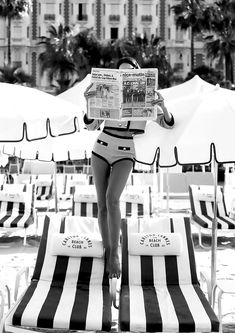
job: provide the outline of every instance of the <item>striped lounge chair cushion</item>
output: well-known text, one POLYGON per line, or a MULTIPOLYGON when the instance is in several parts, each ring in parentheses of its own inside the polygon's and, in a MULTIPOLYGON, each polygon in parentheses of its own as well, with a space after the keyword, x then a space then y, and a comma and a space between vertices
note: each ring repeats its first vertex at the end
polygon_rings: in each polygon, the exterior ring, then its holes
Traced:
MULTIPOLYGON (((109 290, 109 281, 108 276, 105 272, 104 258, 88 257, 73 257, 62 255, 56 256, 51 254, 50 250, 51 242, 53 235, 57 233, 65 233, 65 234, 85 232, 88 225, 86 223, 83 230, 83 223, 76 217, 69 216, 64 219, 58 214, 53 214, 50 219, 46 216, 35 268, 31 283, 26 292, 15 308, 14 312, 11 317, 11 322, 8 321, 8 325, 39 328, 71 330, 96 330, 109 331, 111 327, 111 300, 109 290)), ((96 229, 98 234, 98 224, 96 229)))
POLYGON ((92 184, 87 186, 79 186, 75 188, 75 192, 73 197, 72 210, 72 215, 79 216, 97 217, 98 215, 97 195, 96 194, 95 188, 92 184))
POLYGON ((157 220, 149 220, 143 219, 139 225, 138 221, 130 220, 123 220, 122 227, 123 242, 122 245, 122 275, 119 306, 119 323, 121 331, 152 332, 215 332, 219 331, 219 322, 216 316, 201 290, 197 279, 193 245, 191 237, 190 222, 189 218, 188 217, 160 218, 157 220), (181 234, 183 252, 181 254, 156 256, 146 255, 130 255, 128 251, 128 238, 130 234, 143 231, 149 233, 154 232, 177 233, 181 234))
MULTIPOLYGON (((213 224, 214 216, 214 186, 204 185, 189 185, 189 192, 190 202, 193 220, 201 227, 211 229, 213 224)), ((220 229, 235 229, 235 221, 229 217, 226 208, 223 191, 221 186, 218 186, 217 189, 218 193, 217 194, 217 228, 220 229)))
POLYGON ((10 184, 1 191, 0 192, 0 227, 9 228, 26 228, 34 222, 33 211, 33 198, 34 186, 29 184, 23 186, 22 191, 15 191, 14 184, 10 184), (12 189, 10 185, 14 185, 12 189))
POLYGON ((149 193, 148 188, 146 188, 139 186, 135 186, 129 185, 123 192, 120 199, 120 204, 121 214, 122 218, 137 216, 137 217, 141 217, 145 215, 150 215, 149 206, 149 193))
POLYGON ((39 181, 41 182, 36 182, 36 200, 47 200, 51 198, 52 197, 53 183, 52 181, 39 181))

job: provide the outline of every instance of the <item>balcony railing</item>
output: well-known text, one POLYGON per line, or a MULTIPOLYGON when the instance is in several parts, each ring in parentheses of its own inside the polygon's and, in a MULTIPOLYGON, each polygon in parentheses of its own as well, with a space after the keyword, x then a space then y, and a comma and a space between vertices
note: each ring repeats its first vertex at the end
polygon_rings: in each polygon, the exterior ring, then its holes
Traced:
POLYGON ((12 42, 15 43, 21 43, 22 42, 22 38, 12 38, 12 42))
POLYGON ((80 21, 87 21, 88 19, 88 15, 86 14, 78 14, 77 16, 77 20, 80 21))
POLYGON ((22 61, 13 61, 12 63, 13 67, 22 67, 22 61))
POLYGON ((112 21, 119 22, 120 20, 120 15, 109 15, 109 21, 111 21, 114 22, 112 21))
POLYGON ((54 21, 55 19, 55 14, 44 14, 44 20, 49 21, 54 21))
POLYGON ((144 22, 151 22, 152 20, 152 15, 141 15, 141 21, 144 22))
POLYGON ((182 63, 175 63, 174 66, 174 70, 179 71, 183 71, 184 64, 182 63))

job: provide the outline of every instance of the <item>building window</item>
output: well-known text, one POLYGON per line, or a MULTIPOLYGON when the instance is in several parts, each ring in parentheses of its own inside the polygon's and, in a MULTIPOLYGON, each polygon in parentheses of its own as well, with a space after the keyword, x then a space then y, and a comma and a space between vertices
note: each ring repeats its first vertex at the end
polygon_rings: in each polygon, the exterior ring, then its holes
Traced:
POLYGON ((126 29, 125 27, 123 31, 124 35, 124 38, 126 38, 126 29))
POLYGON ((145 36, 149 41, 151 37, 151 29, 149 28, 143 28, 143 36, 145 36))
POLYGON ((171 28, 168 28, 168 40, 172 39, 171 38, 171 28))
POLYGON ((111 39, 118 39, 118 28, 114 27, 111 27, 110 31, 110 35, 111 39))
POLYGON ((126 15, 126 4, 124 4, 124 15, 126 15))
POLYGON ((92 13, 93 17, 95 13, 95 6, 93 2, 92 4, 92 13))
POLYGON ((28 53, 26 53, 26 60, 25 61, 27 66, 28 62, 28 53))
POLYGON ((29 38, 29 32, 30 30, 28 25, 27 27, 26 34, 27 38, 29 38))
POLYGON ((156 6, 156 16, 160 15, 158 13, 158 3, 156 6))
POLYGON ((155 32, 157 37, 158 35, 158 29, 157 27, 155 31, 157 32, 155 32))
POLYGON ((72 3, 71 5, 71 15, 75 14, 74 13, 74 8, 72 3))
POLYGON ((38 14, 41 15, 41 3, 39 3, 38 6, 38 14))
POLYGON ((182 63, 175 63, 174 66, 174 70, 178 72, 182 72, 184 68, 184 64, 182 63))
POLYGON ((103 39, 107 38, 105 36, 105 27, 103 27, 103 39))
POLYGON ((62 15, 62 4, 60 2, 59 7, 59 15, 62 15))
POLYGON ((139 5, 135 4, 135 16, 139 15, 138 14, 138 6, 139 5))
POLYGON ((106 8, 104 3, 103 6, 103 15, 106 15, 106 8))
POLYGON ((79 3, 78 6, 78 19, 79 21, 86 20, 87 20, 86 5, 85 3, 79 3))
POLYGON ((176 42, 183 42, 183 30, 182 30, 178 28, 176 30, 176 42))
POLYGON ((38 36, 41 37, 41 27, 39 25, 38 30, 38 36))
POLYGON ((201 54, 196 54, 195 61, 196 59, 195 66, 195 67, 199 67, 203 65, 204 64, 203 61, 203 55, 201 54))

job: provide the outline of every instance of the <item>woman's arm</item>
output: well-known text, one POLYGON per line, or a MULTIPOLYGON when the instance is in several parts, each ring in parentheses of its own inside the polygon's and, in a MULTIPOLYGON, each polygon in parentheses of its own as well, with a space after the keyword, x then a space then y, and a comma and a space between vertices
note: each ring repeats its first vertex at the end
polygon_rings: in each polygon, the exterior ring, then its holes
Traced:
POLYGON ((158 96, 158 98, 151 103, 154 103, 152 104, 157 106, 157 117, 156 122, 161 126, 169 129, 173 127, 175 122, 174 123, 174 118, 172 114, 168 111, 164 103, 164 99, 160 93, 158 92, 156 92, 158 96))

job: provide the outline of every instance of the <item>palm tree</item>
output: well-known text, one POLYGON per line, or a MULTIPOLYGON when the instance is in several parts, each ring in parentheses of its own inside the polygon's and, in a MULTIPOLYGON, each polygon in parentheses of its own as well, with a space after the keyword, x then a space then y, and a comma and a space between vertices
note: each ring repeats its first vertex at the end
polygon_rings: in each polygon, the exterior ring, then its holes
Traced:
POLYGON ((208 7, 206 12, 208 17, 211 17, 208 21, 210 24, 210 34, 205 37, 206 43, 207 57, 214 59, 218 59, 221 64, 224 62, 225 66, 225 79, 234 82, 233 71, 233 55, 235 51, 235 40, 234 36, 235 22, 235 0, 221 0, 216 2, 212 5, 208 7))
POLYGON ((39 56, 38 60, 40 65, 40 74, 42 75, 46 72, 50 85, 56 89, 56 94, 60 93, 66 90, 75 83, 78 77, 78 73, 73 59, 74 51, 72 40, 72 31, 68 26, 64 27, 60 24, 57 31, 55 26, 50 26, 49 29, 50 37, 40 37, 39 45, 43 45, 45 49, 39 56))
POLYGON ((92 67, 100 67, 102 64, 102 58, 101 54, 104 44, 99 41, 96 37, 94 33, 92 27, 87 29, 83 30, 73 36, 73 43, 74 53, 73 58, 77 68, 84 78, 90 71, 92 67))
POLYGON ((10 66, 4 65, 6 66, 0 67, 0 82, 4 82, 12 84, 18 84, 32 86, 33 82, 33 77, 26 73, 25 73, 23 69, 16 66, 10 66))
POLYGON ((171 7, 175 15, 176 19, 176 27, 182 30, 186 30, 190 28, 191 30, 191 72, 194 68, 194 39, 195 35, 202 32, 203 28, 206 28, 207 24, 203 15, 205 6, 205 0, 181 0, 181 3, 171 7))
POLYGON ((124 39, 117 40, 113 45, 114 51, 115 61, 124 56, 134 57, 138 62, 142 68, 158 68, 158 82, 159 88, 165 88, 170 86, 170 81, 172 77, 173 72, 169 63, 167 60, 165 46, 161 45, 161 40, 158 36, 152 35, 149 40, 146 35, 142 35, 136 34, 132 40, 124 39))
POLYGON ((7 64, 11 66, 11 23, 12 19, 19 17, 29 9, 29 1, 19 0, 0 0, 0 17, 4 18, 7 22, 7 37, 8 45, 7 60, 7 64))

